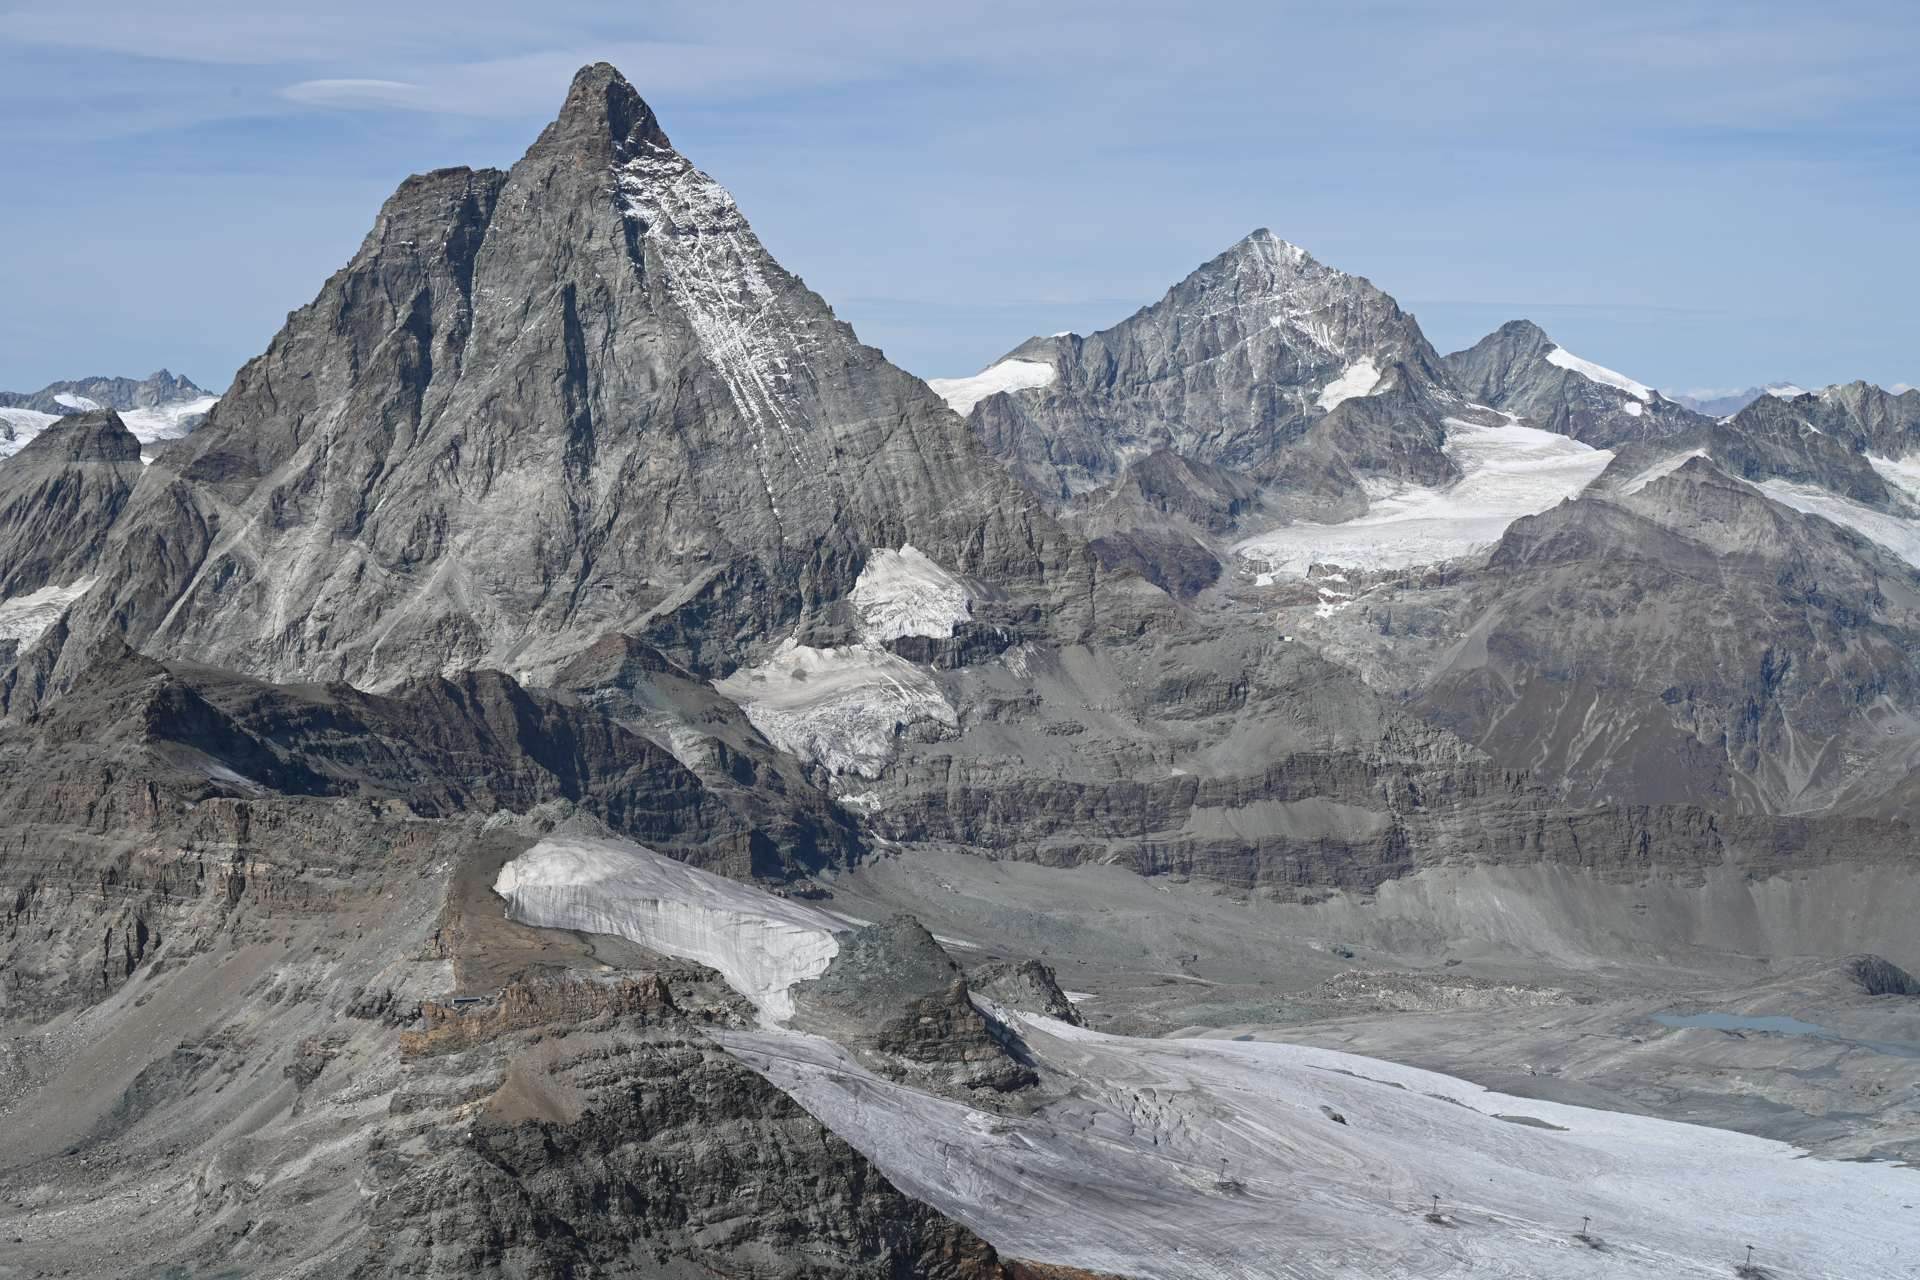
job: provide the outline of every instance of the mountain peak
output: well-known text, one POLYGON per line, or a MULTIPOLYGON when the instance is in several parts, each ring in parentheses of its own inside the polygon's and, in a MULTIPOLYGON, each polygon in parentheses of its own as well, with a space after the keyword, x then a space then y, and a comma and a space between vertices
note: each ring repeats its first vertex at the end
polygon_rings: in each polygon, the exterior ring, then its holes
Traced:
POLYGON ((1299 267, 1315 263, 1315 259, 1303 248, 1277 236, 1267 228, 1261 227, 1250 232, 1227 251, 1229 255, 1236 256, 1252 254, 1271 261, 1284 261, 1293 266, 1299 267))
POLYGON ((597 149, 609 145, 621 152, 643 142, 664 148, 671 145, 656 116, 631 83, 610 63, 599 62, 583 67, 573 79, 559 115, 541 140, 565 141, 597 149))

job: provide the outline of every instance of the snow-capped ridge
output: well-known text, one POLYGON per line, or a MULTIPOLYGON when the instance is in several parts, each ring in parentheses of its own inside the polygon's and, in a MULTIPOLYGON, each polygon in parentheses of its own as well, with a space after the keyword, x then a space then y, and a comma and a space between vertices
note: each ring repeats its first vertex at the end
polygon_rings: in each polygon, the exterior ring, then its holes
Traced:
POLYGON ((1622 390, 1642 402, 1648 402, 1654 394, 1650 388, 1620 373, 1581 358, 1556 345, 1545 356, 1549 363, 1576 373, 1590 381, 1622 390))
POLYGON ((1057 370, 1052 363, 1020 358, 1010 358, 998 362, 969 377, 928 379, 926 384, 955 411, 963 416, 969 414, 980 401, 999 393, 1042 388, 1053 384, 1057 378, 1057 370))

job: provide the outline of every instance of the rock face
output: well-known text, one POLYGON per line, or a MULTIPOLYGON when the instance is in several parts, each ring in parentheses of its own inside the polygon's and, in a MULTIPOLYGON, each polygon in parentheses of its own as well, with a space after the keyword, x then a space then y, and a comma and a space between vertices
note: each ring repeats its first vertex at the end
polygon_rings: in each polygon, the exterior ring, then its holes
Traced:
POLYGON ((841 936, 839 952, 820 976, 794 986, 795 1024, 870 1055, 882 1073, 950 1089, 1008 1091, 1035 1083, 1035 1074, 1018 1059, 1015 1036, 972 1004, 967 977, 919 921, 903 914, 883 924, 860 927, 841 936))
POLYGON ((0 601, 75 582, 94 573, 109 534, 141 476, 140 444, 112 411, 80 415, 64 420, 36 437, 0 471, 0 601))
POLYGON ((1253 233, 1176 285, 1163 299, 1101 333, 1032 339, 1005 358, 1049 367, 1054 375, 1039 385, 987 395, 971 409, 982 439, 1035 491, 1057 501, 1106 486, 1134 462, 1161 448, 1198 463, 1216 464, 1260 479, 1292 478, 1336 495, 1359 474, 1384 473, 1436 481, 1449 475, 1437 416, 1460 407, 1436 354, 1409 315, 1369 282, 1328 267, 1263 229, 1253 233), (1366 437, 1368 448, 1342 454, 1332 442, 1366 437))
POLYGON ((1780 505, 1703 457, 1693 457, 1641 485, 1602 490, 1514 524, 1485 564, 1442 583, 1384 583, 1337 616, 1299 623, 1329 637, 1329 649, 1371 672, 1375 685, 1403 689, 1430 719, 1453 729, 1508 766, 1524 765, 1579 793, 1634 803, 1704 802, 1746 812, 1803 812, 1832 806, 1861 813, 1910 814, 1915 796, 1906 779, 1917 743, 1907 725, 1920 696, 1909 655, 1920 640, 1920 586, 1909 567, 1854 534, 1780 505))
POLYGON ((1604 449, 1630 441, 1655 439, 1705 427, 1707 418, 1624 376, 1570 355, 1530 321, 1515 319, 1470 348, 1445 356, 1445 367, 1465 394, 1490 406, 1523 417, 1532 424, 1604 449))
POLYGON ((925 386, 860 344, 824 303, 768 256, 725 191, 673 149, 650 109, 612 68, 600 64, 577 77, 561 114, 510 172, 451 169, 411 178, 388 202, 358 253, 239 376, 204 427, 155 463, 72 630, 83 646, 114 632, 148 653, 182 654, 272 677, 346 678, 365 686, 482 664, 546 676, 611 630, 647 637, 703 674, 732 667, 746 647, 852 587, 870 549, 912 543, 952 570, 995 585, 981 613, 1021 617, 1044 594, 1052 625, 1071 631, 1090 591, 1090 558, 1029 502, 925 386))
POLYGON ((1446 484, 1460 475, 1444 448, 1448 419, 1493 423, 1501 419, 1462 397, 1412 317, 1370 282, 1324 265, 1299 248, 1260 229, 1204 265, 1152 305, 1099 334, 1033 338, 976 378, 937 383, 1023 483, 1087 535, 1104 564, 1139 572, 1176 596, 1194 595, 1219 579, 1226 536, 1247 522, 1344 519, 1367 510, 1366 483, 1446 484))

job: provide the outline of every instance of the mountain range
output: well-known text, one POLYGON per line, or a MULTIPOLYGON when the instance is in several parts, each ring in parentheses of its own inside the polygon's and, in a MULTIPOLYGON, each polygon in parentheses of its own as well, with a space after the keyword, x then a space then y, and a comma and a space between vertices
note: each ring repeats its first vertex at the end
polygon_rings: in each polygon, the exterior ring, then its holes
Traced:
POLYGON ((682 155, 630 83, 597 63, 511 169, 439 169, 402 182, 357 250, 216 400, 180 379, 62 385, 6 412, 49 415, 0 467, 0 798, 0 1230, 26 1268, 108 1274, 1097 1277, 1728 1274, 1728 1241, 1759 1244, 1770 1274, 1876 1274, 1911 1237, 1911 1064, 1920 1047, 1912 766, 1920 746, 1920 396, 1853 383, 1710 414, 1569 352, 1524 319, 1444 356, 1385 291, 1258 230, 1110 329, 1025 340, 977 376, 924 381, 892 365, 769 255, 726 190, 682 155), (178 437, 158 449, 137 414, 178 410, 178 437))

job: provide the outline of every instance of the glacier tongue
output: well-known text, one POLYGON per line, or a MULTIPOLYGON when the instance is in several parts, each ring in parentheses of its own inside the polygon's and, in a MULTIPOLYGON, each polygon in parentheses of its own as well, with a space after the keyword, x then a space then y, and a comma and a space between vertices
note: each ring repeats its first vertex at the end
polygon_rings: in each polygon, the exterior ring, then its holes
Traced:
POLYGON ((1747 1242, 1758 1245, 1772 1275, 1895 1276, 1911 1240, 1915 1174, 1891 1165, 1817 1161, 1787 1144, 1722 1130, 1503 1095, 1456 1078, 1345 1053, 1278 1043, 1112 1037, 1020 1013, 1026 1044, 1070 1092, 1027 1116, 993 1114, 877 1077, 828 1040, 787 1032, 721 1032, 715 1038, 871 1159, 894 1185, 972 1228, 1007 1256, 1153 1280, 1199 1277, 1241 1280, 1409 1280, 1446 1275, 1538 1280, 1726 1278, 1747 1242), (1601 1248, 1575 1238, 1588 1216, 1601 1248))
POLYGON ((503 866, 493 887, 507 902, 507 916, 523 924, 620 936, 659 953, 711 966, 759 1009, 763 1020, 779 1023, 793 1015, 789 989, 793 983, 819 976, 839 950, 835 934, 846 926, 827 914, 727 878, 706 873, 632 843, 616 840, 551 836, 503 866))

